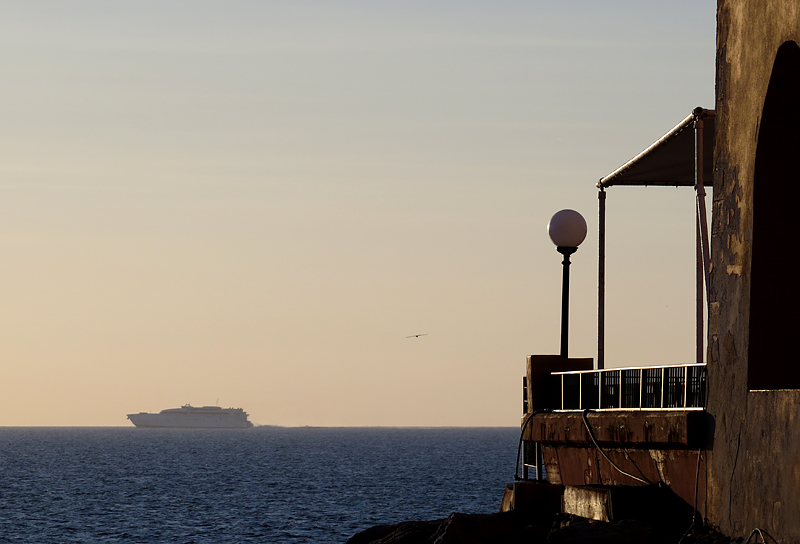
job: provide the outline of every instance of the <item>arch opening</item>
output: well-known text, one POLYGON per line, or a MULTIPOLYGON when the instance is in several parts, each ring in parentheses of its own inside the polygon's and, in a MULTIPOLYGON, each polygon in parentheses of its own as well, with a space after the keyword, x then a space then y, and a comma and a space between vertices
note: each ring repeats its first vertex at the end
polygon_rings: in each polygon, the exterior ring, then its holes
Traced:
POLYGON ((800 260, 794 241, 800 224, 800 47, 793 41, 787 41, 778 48, 763 107, 757 144, 753 186, 753 216, 750 298, 748 369, 748 389, 753 390, 776 389, 800 389, 800 346, 796 345, 800 329, 800 260))

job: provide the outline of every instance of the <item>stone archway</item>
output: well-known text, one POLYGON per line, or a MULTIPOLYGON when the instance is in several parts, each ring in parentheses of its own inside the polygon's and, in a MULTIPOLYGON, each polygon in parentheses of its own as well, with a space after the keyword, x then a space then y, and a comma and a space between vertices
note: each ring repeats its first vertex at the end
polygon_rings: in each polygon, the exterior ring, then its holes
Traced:
POLYGON ((798 256, 800 232, 800 47, 792 40, 781 45, 776 55, 763 107, 758 136, 753 183, 753 229, 750 298, 748 373, 748 388, 752 390, 775 389, 800 389, 800 345, 796 342, 800 336, 800 260, 798 256))

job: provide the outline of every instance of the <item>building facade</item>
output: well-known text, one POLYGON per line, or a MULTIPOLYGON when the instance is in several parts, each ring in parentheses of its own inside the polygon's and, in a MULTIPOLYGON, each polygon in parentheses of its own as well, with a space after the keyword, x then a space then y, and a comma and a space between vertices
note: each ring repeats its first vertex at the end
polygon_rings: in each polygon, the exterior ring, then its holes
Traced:
POLYGON ((712 420, 713 446, 709 452, 707 519, 728 535, 746 535, 758 526, 781 542, 800 542, 800 365, 794 344, 800 328, 800 283, 797 278, 799 257, 793 246, 793 222, 800 199, 800 17, 800 2, 789 0, 718 0, 716 113, 717 117, 712 234, 711 300, 709 326, 708 374, 709 378, 708 411, 712 420))
MULTIPOLYGON (((536 355, 528 358, 526 415, 523 419, 523 437, 551 483, 574 489, 590 487, 621 488, 661 482, 705 520, 729 536, 746 538, 757 527, 780 542, 800 542, 800 361, 794 344, 800 337, 800 253, 794 247, 796 217, 800 217, 800 0, 718 0, 716 110, 695 110, 695 115, 714 117, 713 198, 710 265, 708 275, 708 328, 706 364, 654 369, 591 370, 593 361, 536 355)), ((703 171, 702 147, 694 147, 695 172, 703 171)), ((671 177, 668 184, 681 184, 671 177)))

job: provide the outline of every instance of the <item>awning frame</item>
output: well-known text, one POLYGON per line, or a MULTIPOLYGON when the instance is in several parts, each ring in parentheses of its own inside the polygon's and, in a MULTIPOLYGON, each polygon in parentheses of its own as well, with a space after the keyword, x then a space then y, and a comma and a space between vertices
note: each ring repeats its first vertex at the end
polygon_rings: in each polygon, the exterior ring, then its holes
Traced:
POLYGON ((643 151, 603 178, 597 183, 599 204, 598 293, 598 342, 597 369, 604 369, 605 295, 605 272, 606 188, 618 185, 671 186, 693 186, 696 193, 696 362, 701 363, 705 360, 704 347, 704 305, 710 305, 709 283, 710 265, 710 253, 705 196, 705 184, 713 184, 713 179, 706 179, 704 158, 707 152, 712 156, 713 148, 709 150, 704 149, 704 120, 715 118, 715 111, 699 107, 672 129, 643 151), (694 182, 668 180, 621 183, 622 177, 633 168, 640 165, 665 145, 689 128, 694 128, 694 182))

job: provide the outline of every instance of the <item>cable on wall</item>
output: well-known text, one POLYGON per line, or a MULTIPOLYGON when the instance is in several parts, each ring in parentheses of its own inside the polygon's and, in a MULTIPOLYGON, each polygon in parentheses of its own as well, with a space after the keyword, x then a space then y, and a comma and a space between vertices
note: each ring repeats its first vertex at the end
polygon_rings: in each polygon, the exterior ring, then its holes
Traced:
POLYGON ((612 460, 610 458, 600 446, 597 441, 592 430, 587 418, 587 414, 592 410, 588 409, 584 410, 582 415, 585 426, 594 445, 604 458, 616 469, 621 473, 639 482, 647 484, 652 484, 654 483, 646 479, 640 478, 627 472, 622 469, 612 460))

